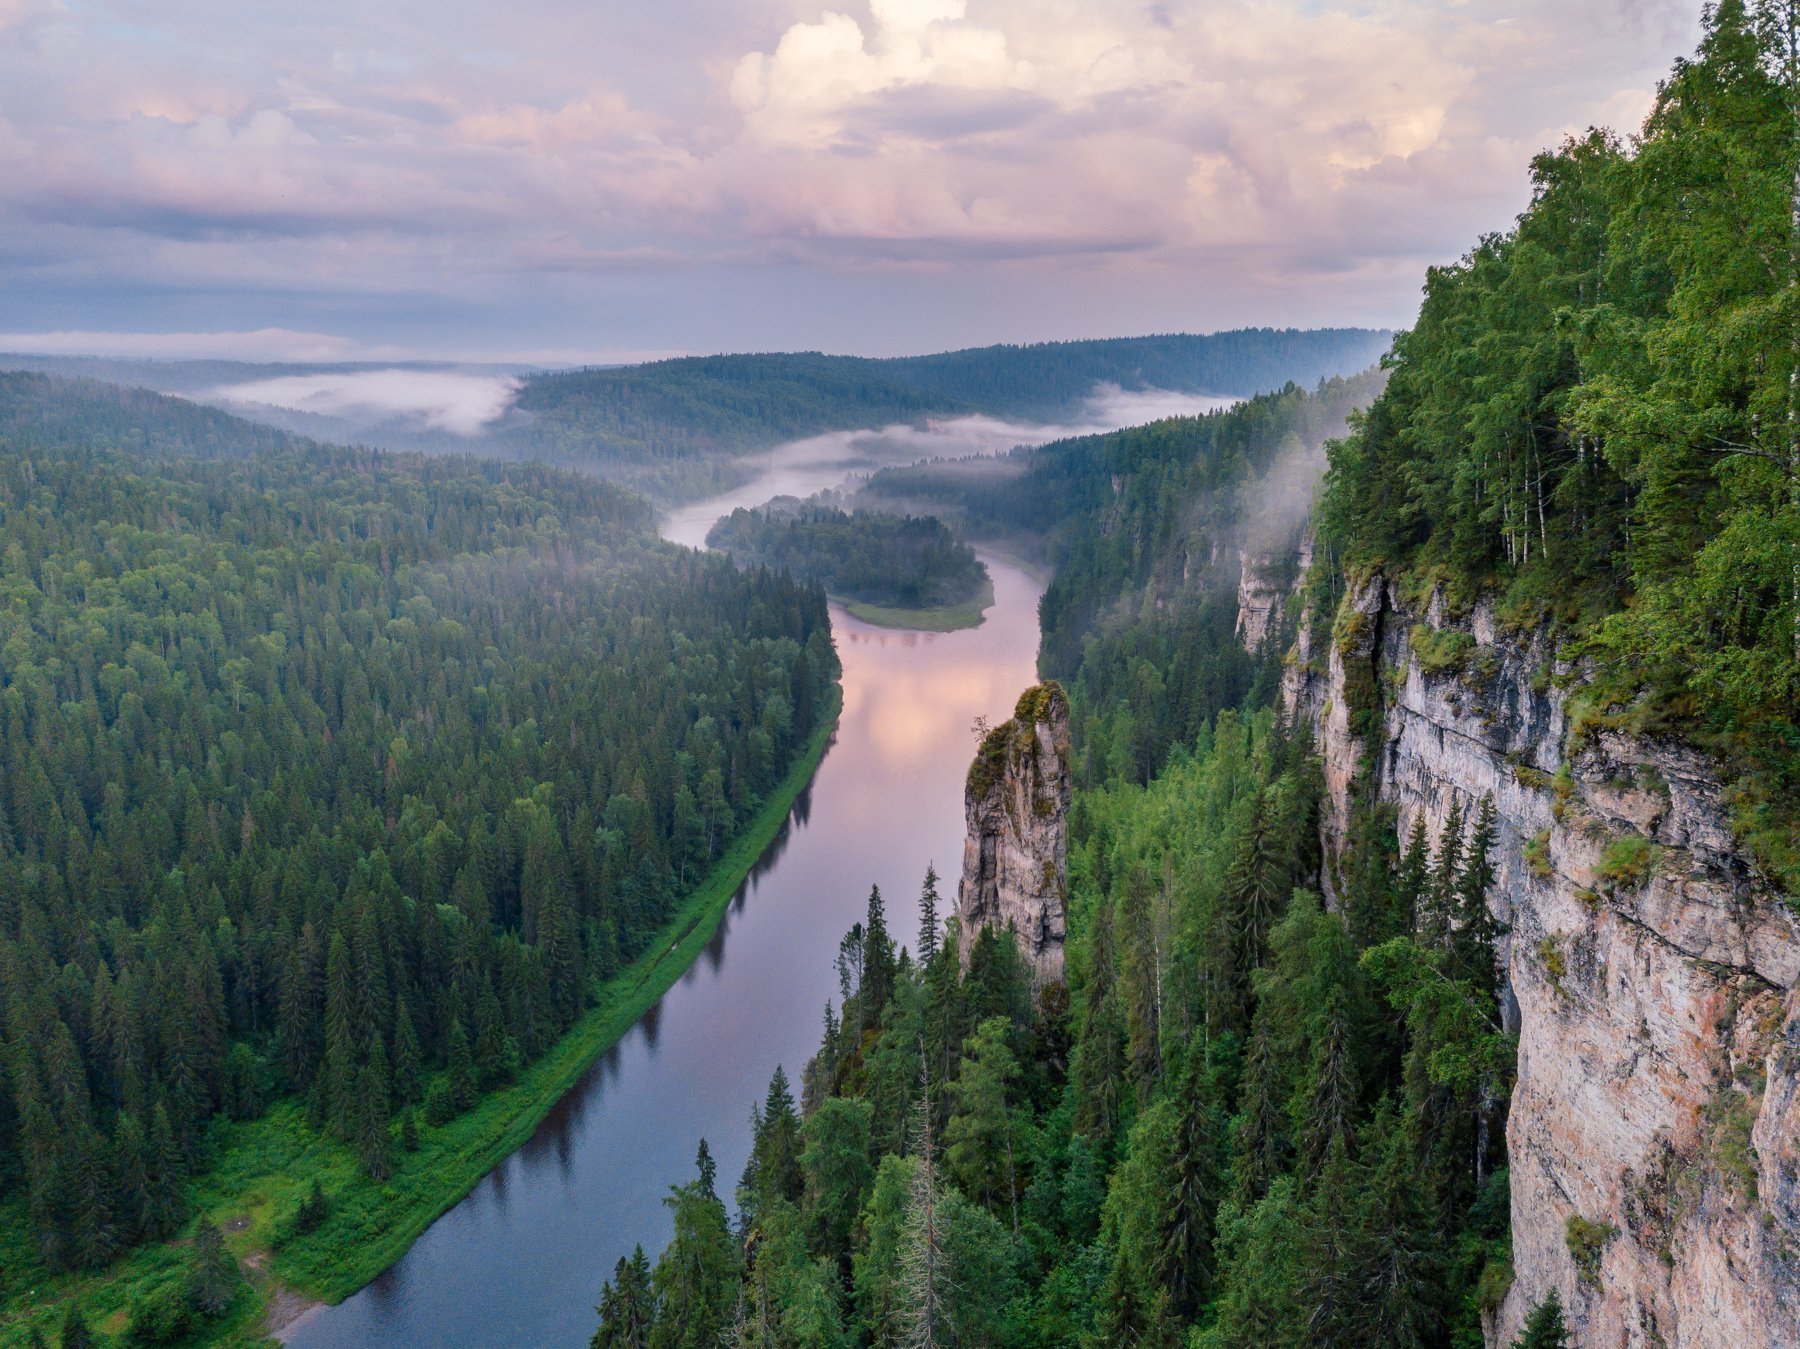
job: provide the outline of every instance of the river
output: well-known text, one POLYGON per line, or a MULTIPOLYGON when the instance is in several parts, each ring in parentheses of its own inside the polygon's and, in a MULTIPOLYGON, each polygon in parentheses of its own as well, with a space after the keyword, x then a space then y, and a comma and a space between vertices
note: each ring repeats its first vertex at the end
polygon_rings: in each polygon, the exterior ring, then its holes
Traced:
MULTIPOLYGON (((705 1136, 717 1160, 722 1190, 729 1190, 748 1159, 750 1115, 778 1062, 795 1082, 817 1044, 825 1004, 837 994, 834 960, 840 935, 863 914, 871 884, 880 884, 895 938, 914 944, 920 883, 928 864, 935 863, 948 902, 960 873, 963 833, 962 784, 974 747, 973 720, 1009 717, 1018 694, 1035 680, 1038 582, 1008 562, 987 556, 996 602, 980 627, 947 634, 873 628, 833 606, 831 619, 843 670, 844 705, 836 737, 784 828, 732 902, 721 929, 690 970, 572 1087, 530 1139, 427 1230, 396 1265, 341 1305, 314 1309, 283 1332, 293 1349, 582 1349, 594 1329, 600 1285, 637 1242, 654 1258, 672 1231, 663 1198, 671 1184, 691 1179, 696 1145, 705 1136)), ((666 537, 697 546, 718 515, 782 492, 804 495, 842 481, 845 461, 817 446, 770 455, 756 481, 724 497, 679 511, 663 523, 666 537)))

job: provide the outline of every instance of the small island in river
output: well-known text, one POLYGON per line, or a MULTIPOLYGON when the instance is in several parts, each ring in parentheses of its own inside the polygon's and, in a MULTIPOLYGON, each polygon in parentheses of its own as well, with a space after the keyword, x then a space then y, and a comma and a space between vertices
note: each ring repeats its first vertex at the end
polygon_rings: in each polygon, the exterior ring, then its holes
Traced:
POLYGON ((796 579, 819 583, 855 617, 880 626, 946 631, 976 626, 993 602, 993 582, 975 552, 935 516, 898 516, 859 510, 852 513, 784 496, 758 509, 738 509, 718 521, 707 534, 707 545, 730 553, 739 564, 757 564, 789 571, 796 579))

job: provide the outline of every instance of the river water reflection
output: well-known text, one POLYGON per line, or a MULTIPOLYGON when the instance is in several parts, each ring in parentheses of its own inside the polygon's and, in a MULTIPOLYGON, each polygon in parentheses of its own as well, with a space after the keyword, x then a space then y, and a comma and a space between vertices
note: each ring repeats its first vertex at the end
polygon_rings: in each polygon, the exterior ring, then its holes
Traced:
MULTIPOLYGON (((748 1118, 778 1061, 795 1081, 818 1039, 824 1006, 837 990, 833 964, 839 937, 862 914, 871 883, 882 886, 891 930, 910 945, 917 930, 917 894, 926 865, 935 862, 951 895, 961 866, 963 777, 974 748, 974 718, 1002 719, 1035 676, 1038 584, 1018 568, 988 556, 996 602, 981 627, 956 633, 898 632, 865 625, 833 606, 832 621, 843 668, 844 707, 836 738, 778 839, 734 899, 722 928, 693 967, 562 1099, 532 1138, 429 1229, 395 1267, 340 1306, 316 1309, 284 1335, 293 1349, 580 1349, 595 1326, 594 1303, 616 1260, 640 1241, 653 1258, 672 1230, 662 1200, 670 1184, 690 1179, 697 1141, 708 1139, 724 1189, 740 1174, 748 1154, 748 1118)), ((717 514, 780 492, 807 493, 840 480, 842 467, 790 463, 748 488, 670 518, 664 532, 679 542, 698 543, 717 514)))

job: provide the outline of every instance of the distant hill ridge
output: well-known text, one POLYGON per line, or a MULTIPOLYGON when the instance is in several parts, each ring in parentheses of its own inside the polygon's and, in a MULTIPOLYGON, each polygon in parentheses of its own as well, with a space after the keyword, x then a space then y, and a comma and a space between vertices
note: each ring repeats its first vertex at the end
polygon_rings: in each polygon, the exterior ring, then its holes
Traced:
POLYGON ((557 456, 602 451, 649 460, 754 450, 813 433, 975 413, 1049 421, 1079 406, 1102 383, 1126 389, 1243 396, 1364 369, 1378 359, 1392 336, 1386 331, 1345 328, 1306 330, 1257 328, 1210 334, 1179 334, 989 346, 911 357, 878 358, 828 355, 819 352, 753 353, 677 358, 638 365, 550 373, 526 379, 515 405, 518 420, 503 433, 557 456))

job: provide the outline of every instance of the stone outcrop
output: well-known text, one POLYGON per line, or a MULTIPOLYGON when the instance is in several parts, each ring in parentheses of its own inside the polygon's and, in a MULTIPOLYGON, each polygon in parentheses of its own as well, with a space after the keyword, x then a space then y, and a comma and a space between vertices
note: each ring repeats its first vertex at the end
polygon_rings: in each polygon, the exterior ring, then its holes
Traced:
POLYGON ((1284 610, 1294 590, 1296 575, 1303 575, 1312 560, 1311 537, 1309 533, 1299 544, 1297 559, 1295 549, 1283 549, 1272 552, 1240 548, 1236 633, 1243 646, 1253 654, 1259 653, 1270 637, 1280 635, 1284 610))
POLYGON ((1682 744, 1638 738, 1600 723, 1573 727, 1554 654, 1542 634, 1506 632, 1487 605, 1453 618, 1439 596, 1409 603, 1379 574, 1353 587, 1339 612, 1329 651, 1296 650, 1285 686, 1291 709, 1315 724, 1328 788, 1322 823, 1328 860, 1342 853, 1354 776, 1369 771, 1380 798, 1395 806, 1403 839, 1421 815, 1434 841, 1455 799, 1467 814, 1486 796, 1497 808, 1495 911, 1510 930, 1502 952, 1507 1020, 1519 1035, 1518 1076, 1508 1121, 1515 1281, 1489 1332, 1490 1344, 1510 1344, 1532 1304, 1559 1289, 1578 1345, 1637 1349, 1800 1345, 1800 937, 1792 911, 1756 877, 1732 839, 1720 784, 1704 757, 1682 744))
MULTIPOLYGON (((956 908, 962 931, 971 936, 985 926, 1013 929, 1040 985, 1063 980, 1067 905, 1067 822, 1070 794, 1068 701, 1060 685, 1048 683, 1031 688, 1020 698, 1013 718, 987 732, 969 772, 965 793, 967 834, 956 908)), ((962 948, 965 962, 972 943, 965 938, 962 948)))

